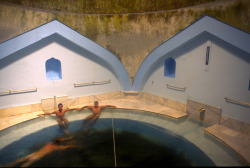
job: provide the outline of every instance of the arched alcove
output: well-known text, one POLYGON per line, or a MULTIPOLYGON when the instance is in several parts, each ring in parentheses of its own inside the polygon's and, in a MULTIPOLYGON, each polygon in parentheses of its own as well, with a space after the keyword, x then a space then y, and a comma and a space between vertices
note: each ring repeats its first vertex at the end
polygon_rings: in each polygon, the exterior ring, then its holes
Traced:
POLYGON ((51 58, 47 60, 45 64, 46 68, 46 80, 50 81, 51 80, 60 80, 62 79, 61 68, 61 62, 58 60, 54 58, 51 58))
POLYGON ((176 63, 176 61, 172 58, 170 57, 165 60, 164 69, 164 76, 168 77, 175 78, 176 63))

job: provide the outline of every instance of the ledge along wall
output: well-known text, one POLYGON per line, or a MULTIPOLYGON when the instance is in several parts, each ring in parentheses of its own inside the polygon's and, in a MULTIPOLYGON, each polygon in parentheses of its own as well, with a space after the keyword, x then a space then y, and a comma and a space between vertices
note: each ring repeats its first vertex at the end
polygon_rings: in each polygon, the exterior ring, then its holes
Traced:
POLYGON ((195 42, 191 42, 185 46, 176 51, 166 55, 160 59, 156 66, 152 67, 151 73, 148 76, 142 90, 146 92, 175 100, 180 102, 186 104, 188 99, 200 102, 222 108, 222 115, 233 118, 249 123, 249 106, 227 102, 224 98, 226 97, 244 102, 248 102, 250 100, 248 87, 249 83, 249 65, 250 59, 249 55, 245 54, 233 47, 223 43, 222 41, 218 40, 205 41, 201 38, 195 42), (175 78, 164 76, 165 60, 169 57, 174 58, 176 62, 176 67, 175 78), (205 65, 206 59, 206 51, 208 44, 210 47, 209 65, 205 65), (173 86, 186 89, 175 89, 170 87, 173 86))
MULTIPOLYGON (((120 78, 115 70, 109 65, 107 60, 105 60, 86 50, 66 40, 58 35, 53 35, 18 51, 2 59, 0 65, 0 79, 1 81, 0 86, 1 92, 7 92, 10 90, 16 91, 37 88, 37 90, 19 93, 6 93, 0 95, 0 102, 1 100, 0 108, 4 108, 32 104, 40 103, 43 98, 67 95, 69 98, 86 96, 94 93, 98 94, 117 91, 123 89, 119 79, 120 78), (60 61, 61 65, 61 79, 53 80, 48 80, 46 76, 46 61, 52 58, 60 61), (73 85, 82 83, 90 83, 80 86, 73 85), (97 82, 94 85, 93 82, 97 82)), ((56 71, 51 73, 57 73, 56 71)))
MULTIPOLYGON (((250 41, 250 34, 224 23, 209 16, 204 16, 153 50, 146 58, 137 72, 133 86, 133 89, 172 99, 181 103, 188 104, 188 99, 220 109, 220 115, 239 121, 250 124, 249 104, 250 96, 249 84, 250 70, 250 51, 247 45, 250 41), (165 61, 171 57, 175 63, 169 66, 165 61), (225 97, 244 103, 236 103, 229 100, 225 100, 225 97), (174 73, 169 76, 168 73, 174 73)), ((197 109, 202 108, 197 106, 197 109)))
POLYGON ((215 37, 208 34, 203 34, 202 36, 180 47, 174 51, 165 55, 153 64, 142 85, 141 91, 157 95, 186 105, 186 111, 189 116, 214 124, 220 124, 236 130, 250 135, 250 114, 249 112, 250 106, 245 104, 237 103, 225 99, 225 97, 238 101, 249 103, 250 97, 249 85, 250 67, 250 58, 249 54, 215 37), (164 76, 164 71, 166 67, 165 60, 171 57, 176 61, 175 77, 164 76), (206 55, 208 46, 210 47, 209 60, 208 65, 206 65, 206 55), (200 108, 204 108, 205 110, 202 114, 199 110, 200 108))
MULTIPOLYGON (((249 124, 249 107, 225 101, 224 96, 238 100, 248 102, 249 98, 249 53, 242 50, 207 32, 202 32, 187 42, 180 45, 170 52, 162 53, 161 57, 147 68, 143 76, 136 76, 135 81, 136 83, 138 78, 143 78, 139 84, 137 83, 131 90, 137 90, 139 85, 139 90, 159 97, 167 98, 166 100, 179 103, 181 111, 185 112, 186 106, 190 100, 221 109, 218 113, 220 118, 215 123, 220 123, 221 115, 227 120, 228 118, 249 124), (174 78, 164 76, 165 60, 170 57, 176 61, 175 73, 174 78), (208 64, 206 66, 206 55, 208 45, 210 48, 210 54, 208 64), (177 89, 173 87, 182 88, 177 89)), ((117 73, 116 65, 111 66, 107 57, 102 57, 78 45, 56 33, 45 38, 15 52, 1 59, 0 67, 1 91, 29 89, 37 87, 36 91, 20 93, 21 94, 5 94, 0 97, 1 105, 0 109, 11 107, 30 105, 32 109, 42 109, 39 103, 49 98, 62 97, 73 98, 124 90, 124 84, 127 90, 131 89, 124 82, 127 76, 118 76, 123 73, 117 73), (61 79, 57 80, 46 80, 46 61, 52 58, 58 59, 61 64, 61 79), (89 83, 93 82, 110 81, 106 83, 94 85, 91 84, 79 87, 74 86, 75 83, 89 83)), ((156 49, 146 58, 145 62, 153 56, 156 49)), ((143 71, 144 66, 139 67, 139 72, 143 71)), ((165 46, 164 42, 159 48, 165 46)), ((154 99, 154 96, 150 96, 150 99, 154 99)), ((178 107, 178 105, 173 105, 173 107, 178 107)), ((54 99, 54 108, 56 102, 54 99)), ((166 105, 170 106, 170 103, 166 105)))

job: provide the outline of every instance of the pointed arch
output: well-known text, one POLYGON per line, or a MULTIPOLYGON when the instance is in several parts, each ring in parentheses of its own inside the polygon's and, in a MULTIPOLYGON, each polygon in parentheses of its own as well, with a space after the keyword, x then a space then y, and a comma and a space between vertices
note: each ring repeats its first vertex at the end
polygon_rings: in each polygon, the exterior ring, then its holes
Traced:
MULTIPOLYGON (((122 90, 126 91, 131 90, 131 86, 130 79, 128 73, 125 68, 117 57, 112 53, 102 46, 91 40, 79 33, 74 30, 63 23, 55 19, 51 21, 29 31, 15 37, 4 42, 0 43, 0 60, 14 54, 18 51, 22 51, 28 47, 39 44, 45 45, 50 40, 58 40, 58 36, 63 41, 55 41, 58 43, 68 41, 72 44, 76 45, 89 52, 93 54, 102 60, 104 60, 112 71, 116 74, 116 77, 120 84, 122 90)), ((32 49, 29 48, 29 52, 35 51, 32 47, 32 49)), ((20 58, 20 57, 12 59, 14 61, 20 58)), ((22 55, 25 56, 25 54, 22 55)), ((8 62, 11 63, 13 62, 8 62)))
POLYGON ((159 61, 165 56, 170 54, 179 48, 189 43, 202 37, 209 39, 209 38, 220 39, 236 47, 249 55, 250 49, 246 44, 249 44, 249 37, 250 37, 249 33, 243 31, 229 25, 223 22, 206 15, 205 15, 169 39, 153 50, 145 59, 138 70, 134 79, 134 84, 133 82, 132 90, 139 91, 143 89, 144 83, 151 71, 152 67, 156 65, 158 61, 159 61))

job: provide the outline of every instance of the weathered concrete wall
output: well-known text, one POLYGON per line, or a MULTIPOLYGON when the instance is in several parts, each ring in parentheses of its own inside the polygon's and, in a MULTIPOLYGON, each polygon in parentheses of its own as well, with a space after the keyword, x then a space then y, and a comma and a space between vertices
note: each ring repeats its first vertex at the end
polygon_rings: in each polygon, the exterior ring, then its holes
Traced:
POLYGON ((246 0, 231 0, 229 1, 208 5, 169 11, 152 13, 131 14, 109 15, 102 15, 98 14, 88 15, 76 13, 43 10, 14 5, 0 4, 0 42, 2 42, 41 25, 55 19, 57 19, 87 37, 106 48, 118 57, 127 70, 132 83, 138 69, 145 58, 151 51, 162 43, 170 38, 197 19, 203 15, 206 14, 221 20, 240 29, 250 32, 250 11, 250 1, 246 0))

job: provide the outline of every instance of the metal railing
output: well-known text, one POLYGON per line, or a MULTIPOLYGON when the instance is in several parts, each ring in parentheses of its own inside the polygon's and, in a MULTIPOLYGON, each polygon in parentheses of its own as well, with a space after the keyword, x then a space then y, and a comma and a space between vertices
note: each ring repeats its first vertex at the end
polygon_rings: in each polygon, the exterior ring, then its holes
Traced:
POLYGON ((167 88, 178 90, 183 91, 185 91, 186 87, 180 88, 182 87, 178 87, 172 86, 168 84, 166 84, 167 88))
POLYGON ((83 83, 77 84, 74 83, 74 87, 88 86, 93 85, 99 85, 111 83, 111 80, 106 80, 108 81, 101 81, 97 82, 95 81, 87 83, 83 83))
POLYGON ((4 95, 8 95, 22 93, 32 92, 36 92, 38 88, 33 88, 35 89, 31 89, 17 90, 11 90, 11 89, 8 91, 4 92, 0 92, 0 96, 4 95))
POLYGON ((232 102, 239 104, 250 106, 250 103, 243 102, 235 100, 225 97, 224 99, 227 101, 232 102))

